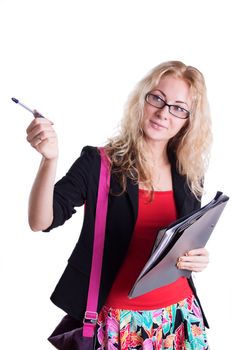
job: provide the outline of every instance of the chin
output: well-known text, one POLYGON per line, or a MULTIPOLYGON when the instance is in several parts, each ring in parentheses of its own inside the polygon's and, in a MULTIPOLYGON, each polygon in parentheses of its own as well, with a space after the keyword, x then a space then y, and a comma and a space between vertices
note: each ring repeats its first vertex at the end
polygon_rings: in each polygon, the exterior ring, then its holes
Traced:
POLYGON ((145 139, 149 141, 149 140, 152 141, 159 141, 168 142, 169 140, 169 139, 165 137, 161 131, 151 130, 151 129, 149 130, 144 130, 145 139))
POLYGON ((167 142, 168 144, 169 139, 162 137, 162 135, 152 135, 149 134, 145 135, 145 140, 148 142, 162 142, 166 144, 167 142))

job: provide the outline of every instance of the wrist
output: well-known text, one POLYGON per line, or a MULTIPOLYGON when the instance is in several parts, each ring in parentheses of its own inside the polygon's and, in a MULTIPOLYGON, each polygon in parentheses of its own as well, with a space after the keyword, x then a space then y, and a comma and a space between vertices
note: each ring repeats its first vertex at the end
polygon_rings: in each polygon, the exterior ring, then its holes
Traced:
POLYGON ((42 163, 45 167, 46 166, 56 165, 58 160, 58 156, 53 158, 46 158, 43 156, 41 161, 41 165, 42 163))
POLYGON ((48 158, 44 156, 42 156, 42 160, 46 163, 57 162, 58 160, 58 155, 55 156, 50 158, 48 158))

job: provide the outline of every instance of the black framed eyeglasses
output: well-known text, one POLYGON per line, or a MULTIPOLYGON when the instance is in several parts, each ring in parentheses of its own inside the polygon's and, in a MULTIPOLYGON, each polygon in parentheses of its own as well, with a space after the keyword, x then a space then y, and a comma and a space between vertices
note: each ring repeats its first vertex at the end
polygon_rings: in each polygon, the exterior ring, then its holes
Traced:
POLYGON ((169 108, 169 113, 178 118, 182 119, 186 119, 190 117, 191 112, 178 105, 171 105, 169 104, 165 101, 158 95, 150 93, 147 93, 145 97, 145 101, 149 104, 157 108, 162 109, 166 106, 169 108))

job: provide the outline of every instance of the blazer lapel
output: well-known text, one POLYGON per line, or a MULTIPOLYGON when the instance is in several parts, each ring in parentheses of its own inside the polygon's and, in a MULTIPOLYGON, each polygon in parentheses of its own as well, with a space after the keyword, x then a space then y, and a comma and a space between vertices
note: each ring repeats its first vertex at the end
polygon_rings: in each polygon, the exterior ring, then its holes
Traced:
POLYGON ((179 218, 185 215, 186 214, 183 209, 184 209, 186 196, 185 195, 185 178, 179 174, 177 173, 176 168, 175 170, 172 166, 172 177, 173 189, 176 206, 178 217, 179 218))
POLYGON ((186 213, 184 212, 186 195, 186 178, 178 173, 177 168, 177 162, 176 157, 174 153, 170 151, 168 154, 171 165, 172 181, 174 195, 176 206, 178 217, 179 218, 185 215, 186 213))
MULTIPOLYGON (((194 201, 190 193, 190 191, 186 182, 186 177, 179 174, 176 167, 176 160, 174 156, 170 156, 171 167, 172 175, 172 179, 174 195, 177 210, 178 218, 179 218, 185 215, 190 212, 194 209, 193 205, 194 201)), ((135 184, 131 179, 127 177, 127 181, 126 192, 124 195, 128 196, 133 215, 134 220, 135 224, 137 219, 138 213, 138 184, 135 184)), ((121 193, 122 189, 115 174, 111 178, 111 190, 113 190, 113 193, 121 193)))
MULTIPOLYGON (((173 163, 172 165, 172 178, 173 188, 177 212, 179 218, 187 214, 186 210, 187 188, 186 181, 185 177, 181 175, 177 172, 176 167, 173 163)), ((132 209, 134 217, 134 218, 135 223, 138 215, 138 184, 135 184, 131 179, 127 178, 127 193, 132 209)))
MULTIPOLYGON (((133 183, 133 181, 127 177, 126 192, 121 195, 126 196, 127 200, 128 198, 130 205, 130 209, 131 207, 134 221, 135 223, 137 218, 138 212, 138 185, 133 183)), ((115 194, 119 194, 122 192, 122 188, 116 175, 116 174, 111 175, 110 191, 115 194)))
POLYGON ((170 157, 171 164, 172 178, 174 195, 175 199, 178 217, 179 218, 180 218, 190 213, 195 209, 199 209, 200 205, 200 203, 195 197, 192 193, 188 186, 186 178, 184 175, 180 175, 177 170, 175 157, 170 157))
POLYGON ((127 178, 127 194, 128 194, 132 209, 134 217, 134 222, 136 222, 138 214, 138 184, 135 184, 131 179, 127 178))

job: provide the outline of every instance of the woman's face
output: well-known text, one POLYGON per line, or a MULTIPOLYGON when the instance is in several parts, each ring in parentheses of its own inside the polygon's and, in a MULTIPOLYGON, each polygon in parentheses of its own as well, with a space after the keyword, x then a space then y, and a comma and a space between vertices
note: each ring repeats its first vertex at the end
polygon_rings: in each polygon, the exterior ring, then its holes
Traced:
MULTIPOLYGON (((143 122, 143 126, 142 126, 145 137, 148 142, 162 142, 165 144, 178 133, 183 126, 187 123, 187 119, 180 119, 169 112, 169 107, 165 105, 162 109, 145 102, 143 122)), ((191 111, 191 102, 190 89, 188 85, 184 80, 170 76, 166 76, 160 80, 159 84, 151 92, 152 95, 148 101, 162 106, 164 101, 170 105, 175 105, 170 111, 182 117, 185 112, 184 110, 191 111)))

